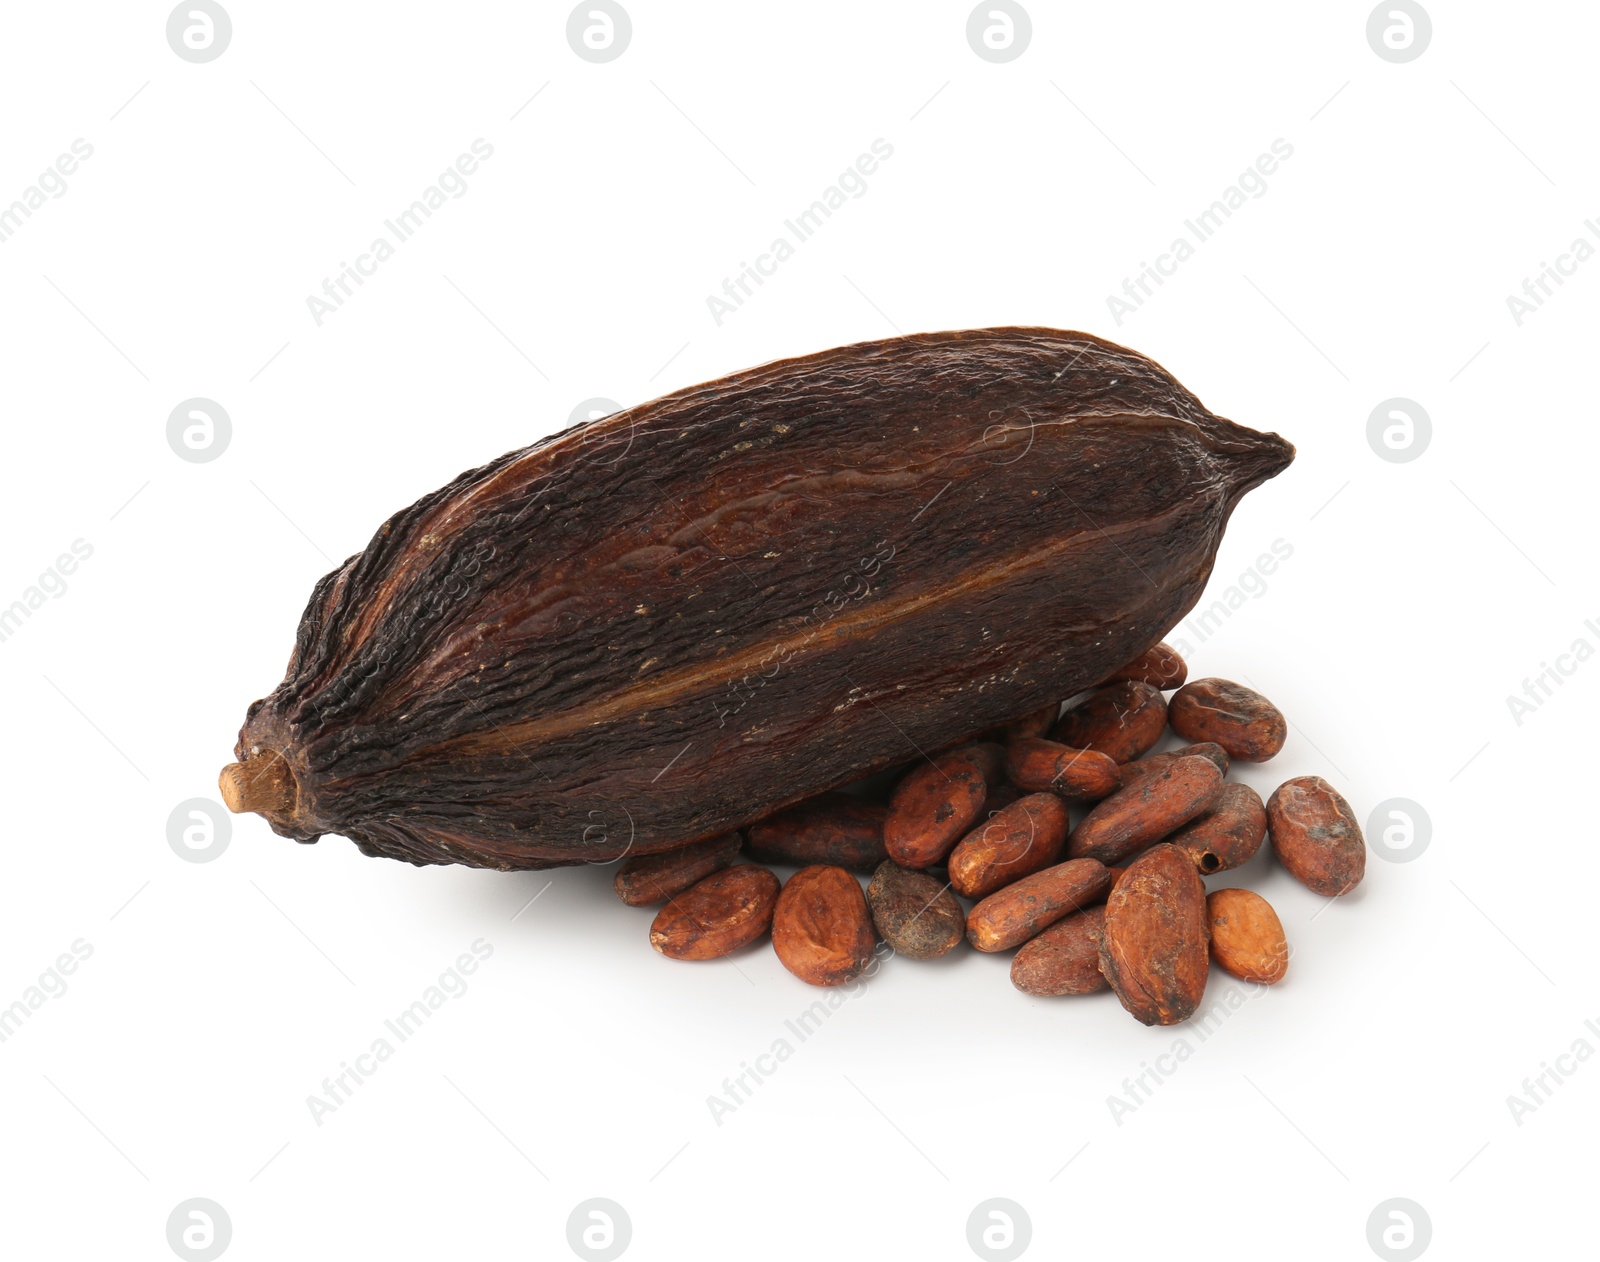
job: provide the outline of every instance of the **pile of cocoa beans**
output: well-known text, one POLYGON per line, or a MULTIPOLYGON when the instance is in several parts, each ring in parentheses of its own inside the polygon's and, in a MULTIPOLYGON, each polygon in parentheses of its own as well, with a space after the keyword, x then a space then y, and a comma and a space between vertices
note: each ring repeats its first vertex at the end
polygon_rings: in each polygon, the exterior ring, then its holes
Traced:
POLYGON ((1089 993, 1110 987, 1127 1010, 1146 1025, 1183 1022, 1199 1008, 1212 960, 1236 978, 1267 985, 1283 979, 1290 955, 1281 922, 1265 898, 1245 888, 1205 889, 1203 878, 1248 862, 1268 837, 1278 862, 1309 889, 1329 897, 1352 890, 1364 873, 1365 842, 1347 801, 1320 776, 1300 776, 1282 783, 1265 803, 1250 786, 1225 780, 1233 761, 1264 762, 1281 751, 1288 729, 1282 713, 1258 691, 1224 679, 1187 680, 1183 658, 1163 642, 1061 712, 1057 703, 970 742, 935 754, 903 773, 886 796, 847 791, 826 793, 737 832, 669 852, 627 860, 615 874, 616 891, 631 906, 663 904, 649 932, 654 949, 674 959, 703 960, 726 955, 768 933, 783 966, 806 983, 825 987, 850 982, 867 969, 879 940, 913 960, 938 958, 966 942, 982 953, 1014 950, 1010 977, 1019 990, 1039 997, 1089 993), (1168 728, 1190 744, 1149 756, 1168 728), (766 862, 802 865, 782 883, 766 862), (855 872, 872 874, 864 892, 855 872))

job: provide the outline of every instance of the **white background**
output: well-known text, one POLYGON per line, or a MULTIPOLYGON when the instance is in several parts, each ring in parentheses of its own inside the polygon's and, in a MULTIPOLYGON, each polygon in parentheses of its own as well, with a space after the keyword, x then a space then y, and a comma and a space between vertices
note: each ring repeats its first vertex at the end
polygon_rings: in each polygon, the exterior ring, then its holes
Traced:
POLYGON ((165 1259, 167 1215, 191 1196, 216 1200, 234 1225, 228 1258, 563 1258, 573 1206, 603 1195, 632 1218, 630 1257, 967 1257, 966 1220, 983 1199, 1008 1197, 1032 1219, 1031 1257, 1162 1252, 1212 1258, 1368 1258, 1367 1215, 1391 1196, 1425 1207, 1437 1258, 1548 1256, 1589 1225, 1598 1065, 1588 1060, 1518 1126, 1506 1100, 1596 1024, 1588 726, 1600 665, 1589 659, 1518 723, 1506 700, 1580 638, 1600 648, 1592 554, 1593 360, 1600 262, 1589 261, 1518 327, 1505 300, 1597 220, 1593 7, 1432 3, 1433 43, 1409 65, 1386 62, 1367 45, 1365 3, 1032 5, 1032 44, 1008 65, 984 62, 966 44, 966 4, 631 4, 632 44, 611 64, 586 63, 567 45, 565 5, 346 6, 235 1, 232 45, 209 65, 173 54, 163 4, 10 5, 0 55, 0 206, 82 137, 94 153, 0 248, 4 513, 0 606, 20 598, 77 538, 94 552, 0 648, 6 802, 0 1005, 19 998, 79 938, 93 953, 0 1047, 0 1192, 8 1257, 165 1259), (1280 538, 1293 556, 1202 645, 1190 634, 1192 673, 1251 678, 1294 723, 1281 758, 1241 775, 1264 793, 1294 773, 1333 779, 1363 818, 1384 798, 1411 798, 1432 818, 1432 844, 1409 864, 1371 858, 1364 886, 1329 909, 1263 857, 1234 875, 1277 905, 1296 951, 1288 978, 1208 1037, 1138 1026, 1109 995, 1047 1002, 1012 990, 1004 956, 889 962, 719 1126, 706 1101, 816 999, 763 945, 711 965, 669 963, 647 947, 648 914, 615 901, 609 867, 511 875, 368 860, 339 837, 297 847, 243 816, 219 859, 187 863, 167 844, 168 815, 185 799, 211 797, 248 702, 276 684, 311 584, 395 510, 465 469, 562 427, 580 399, 641 400, 767 360, 894 332, 1034 323, 1097 332, 1154 356, 1217 412, 1295 442, 1296 464, 1243 501, 1218 557, 1217 592, 1280 538), (494 157, 320 328, 305 301, 480 136, 494 157), (879 137, 893 158, 720 328, 705 301, 879 137), (1105 301, 1280 137, 1293 158, 1135 314, 1116 324, 1105 301), (319 1126, 306 1101, 480 937, 494 948, 469 985, 319 1126), (167 413, 197 395, 228 410, 233 441, 212 463, 185 463, 166 444, 167 413), (1365 437, 1374 405, 1400 395, 1427 409, 1433 441, 1413 462, 1380 460, 1365 437), (1182 1037, 1195 1053, 1119 1125, 1106 1101, 1182 1037))

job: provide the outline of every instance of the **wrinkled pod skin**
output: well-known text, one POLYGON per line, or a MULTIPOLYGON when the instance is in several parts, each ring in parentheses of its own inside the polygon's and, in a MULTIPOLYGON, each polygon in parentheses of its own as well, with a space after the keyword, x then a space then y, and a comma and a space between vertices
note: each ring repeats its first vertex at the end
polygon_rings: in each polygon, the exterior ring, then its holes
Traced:
POLYGON ((760 366, 589 422, 466 473, 388 520, 366 548, 319 582, 302 617, 284 682, 250 709, 221 788, 231 808, 260 810, 278 833, 303 841, 342 833, 371 856, 508 869, 537 868, 661 851, 743 827, 788 805, 1000 725, 1089 687, 1152 647, 1198 600, 1232 507, 1294 457, 1288 442, 1214 416, 1154 361, 1089 335, 1034 327, 913 334, 760 366))

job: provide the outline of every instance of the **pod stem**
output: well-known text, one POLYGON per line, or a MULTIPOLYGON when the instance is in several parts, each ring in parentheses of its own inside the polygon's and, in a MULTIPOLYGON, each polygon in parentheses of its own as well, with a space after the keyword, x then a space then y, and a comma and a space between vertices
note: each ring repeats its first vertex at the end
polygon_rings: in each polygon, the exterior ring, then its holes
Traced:
POLYGON ((219 776, 219 787, 224 803, 233 813, 288 814, 293 810, 296 798, 296 786, 287 762, 275 751, 264 751, 244 762, 233 762, 224 767, 219 776))

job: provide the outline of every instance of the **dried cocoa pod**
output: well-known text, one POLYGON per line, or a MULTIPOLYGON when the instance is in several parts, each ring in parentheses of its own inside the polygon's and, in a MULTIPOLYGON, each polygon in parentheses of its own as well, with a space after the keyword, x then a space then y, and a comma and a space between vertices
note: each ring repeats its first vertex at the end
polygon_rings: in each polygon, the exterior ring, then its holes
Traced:
POLYGON ((871 960, 876 939, 867 902, 855 877, 840 866, 816 865, 798 870, 783 886, 777 898, 772 920, 773 947, 781 962, 795 976, 816 987, 844 984, 858 977, 871 960))
POLYGON ((1171 1025, 1191 1017, 1203 997, 1208 971, 1208 927, 1204 886, 1189 857, 1167 843, 1152 847, 1131 864, 1112 890, 1106 905, 1101 944, 1101 969, 1123 1006, 1143 1024, 1171 1025))
POLYGON ((1256 854, 1267 833, 1266 810, 1258 793, 1252 787, 1239 783, 1224 783, 1217 800, 1211 810, 1173 833, 1167 840, 1189 855, 1201 874, 1206 875, 1240 866, 1256 854))
POLYGON ((1106 896, 1111 882, 1105 866, 1092 859, 1073 859, 1023 878, 981 899, 967 917, 966 938, 978 951, 991 952, 1006 950, 1032 938, 1058 920, 1106 896))
POLYGON ((1175 694, 1169 706, 1168 721, 1175 732, 1189 741, 1217 743, 1234 759, 1257 762, 1269 760, 1283 748, 1288 726, 1284 716, 1269 700, 1253 689, 1224 679, 1208 678, 1188 683, 1175 694))
POLYGON ((1218 418, 1149 358, 1088 335, 1039 327, 913 334, 771 363, 614 413, 473 469, 389 519, 366 547, 315 586, 282 684, 248 710, 226 781, 229 806, 263 813, 276 831, 302 841, 342 832, 368 853, 422 863, 528 868, 657 852, 744 827, 793 804, 1077 693, 1140 653, 1194 607, 1235 503, 1293 459, 1289 443, 1218 418))
POLYGON ((1024 944, 1013 958, 1010 974, 1014 986, 1025 993, 1040 996, 1056 996, 1094 993, 1109 986, 1100 968, 1100 947, 1105 914, 1105 906, 1092 906, 1064 918, 1024 944))
POLYGON ((966 835, 949 854, 947 869, 951 887, 968 898, 980 899, 1012 882, 1051 865, 1060 854, 1067 837, 1069 818, 1066 804, 1054 794, 1036 793, 1020 798, 966 835))
POLYGON ((1006 748, 1006 776, 1015 786, 1027 792, 1052 792, 1076 800, 1095 800, 1111 794, 1120 784, 1118 765, 1111 757, 1098 751, 1075 749, 1044 738, 1019 737, 1006 748))
POLYGON ((733 863, 743 843, 741 835, 735 832, 672 851, 632 858, 621 865, 614 879, 614 886, 620 899, 629 906, 645 906, 665 902, 710 874, 733 863))
POLYGON ((756 865, 742 864, 722 869, 675 896, 658 912, 650 930, 650 943, 659 953, 679 960, 704 960, 724 956, 761 936, 771 926, 780 883, 772 871, 756 865))
POLYGON ((1167 643, 1161 642, 1114 672, 1103 683, 1108 684, 1129 680, 1143 682, 1161 690, 1175 689, 1183 685, 1187 677, 1187 667, 1183 658, 1167 643))
POLYGON ((1167 704, 1160 690, 1140 681, 1126 680, 1097 690, 1065 712, 1053 731, 1051 739, 1066 746, 1105 753, 1119 764, 1136 759, 1155 745, 1165 730, 1167 719, 1167 704))
POLYGON ((1230 768, 1230 760, 1226 751, 1214 742, 1203 742, 1179 747, 1167 752, 1142 758, 1119 765, 1122 789, 1130 787, 1146 775, 1166 769, 1180 758, 1193 755, 1208 757, 1225 777, 1230 768))
POLYGON ((1360 882, 1364 874, 1366 851, 1363 833, 1349 803, 1321 776, 1301 776, 1286 781, 1268 798, 1266 809, 1273 850, 1283 867, 1314 892, 1330 897, 1346 893, 1360 882))
POLYGON ((1284 931, 1278 916, 1266 899, 1248 889, 1231 888, 1215 891, 1207 896, 1206 905, 1212 956, 1225 971, 1242 980, 1262 984, 1274 984, 1286 974, 1289 953, 1284 931))
POLYGON ((998 746, 982 745, 954 749, 914 768, 894 789, 883 825, 883 840, 889 858, 909 868, 923 868, 940 861, 979 818, 992 781, 996 781, 1001 752, 998 746))
POLYGON ((897 953, 912 959, 925 960, 941 957, 960 944, 965 934, 966 917, 957 899, 944 884, 923 872, 911 870, 886 860, 875 872, 867 888, 866 898, 878 935, 897 953))
POLYGON ((751 854, 768 862, 834 865, 869 873, 887 857, 883 834, 887 805, 847 793, 829 791, 751 825, 746 831, 751 854))
POLYGON ((1214 763, 1204 757, 1190 756, 1176 761, 1165 770, 1144 778, 1097 804, 1077 827, 1068 840, 1067 854, 1072 858, 1091 857, 1107 864, 1115 864, 1168 835, 1185 823, 1214 808, 1220 796, 1223 780, 1214 763))

